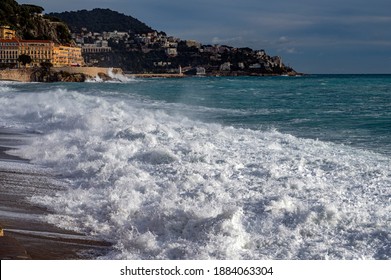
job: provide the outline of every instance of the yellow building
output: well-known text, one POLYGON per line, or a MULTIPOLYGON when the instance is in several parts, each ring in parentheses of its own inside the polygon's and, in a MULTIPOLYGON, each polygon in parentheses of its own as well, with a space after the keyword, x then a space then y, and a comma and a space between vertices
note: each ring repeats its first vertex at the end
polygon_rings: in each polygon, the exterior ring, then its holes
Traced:
POLYGON ((9 39, 0 39, 0 64, 7 65, 17 65, 19 56, 19 41, 15 39, 7 40, 9 39))
POLYGON ((75 66, 83 66, 84 64, 84 60, 82 56, 82 49, 79 47, 74 47, 68 46, 58 45, 53 47, 53 56, 52 63, 54 67, 75 66))
POLYGON ((44 40, 20 40, 15 38, 13 39, 0 39, 0 64, 7 67, 15 67, 20 64, 18 60, 21 55, 26 55, 30 57, 32 61, 25 67, 39 67, 43 63, 52 63, 54 67, 75 66, 84 66, 84 60, 82 56, 82 51, 80 47, 75 47, 56 45, 52 41, 44 40))
POLYGON ((7 67, 19 65, 19 57, 22 55, 26 55, 30 57, 32 61, 26 67, 39 66, 43 62, 51 62, 53 57, 53 50, 54 44, 52 41, 36 40, 19 40, 15 38, 10 40, 6 39, 0 39, 0 64, 7 65, 7 67))
POLYGON ((52 63, 54 43, 52 41, 44 40, 19 40, 19 55, 27 55, 31 57, 32 61, 29 66, 40 66, 40 64, 45 62, 50 63, 52 63))
POLYGON ((10 66, 15 65, 13 66, 19 65, 18 59, 20 55, 27 55, 31 57, 32 61, 27 67, 40 66, 42 62, 52 63, 54 67, 75 66, 84 66, 84 60, 82 56, 82 49, 79 47, 75 47, 59 45, 55 45, 54 42, 46 40, 21 40, 16 37, 16 31, 11 29, 9 26, 0 26, 0 64, 10 66))
POLYGON ((8 40, 16 38, 16 31, 11 29, 9 26, 0 26, 0 39, 6 39, 8 40))

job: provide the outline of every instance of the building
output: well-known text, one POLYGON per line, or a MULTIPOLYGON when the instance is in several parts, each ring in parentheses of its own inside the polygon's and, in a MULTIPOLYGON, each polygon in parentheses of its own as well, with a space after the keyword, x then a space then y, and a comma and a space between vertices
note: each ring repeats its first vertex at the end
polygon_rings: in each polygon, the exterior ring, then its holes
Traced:
POLYGON ((0 39, 0 64, 9 66, 18 64, 19 52, 19 42, 15 39, 0 39))
POLYGON ((53 41, 45 40, 23 40, 16 37, 16 32, 8 26, 0 26, 0 66, 15 67, 20 65, 19 59, 21 55, 25 55, 31 57, 31 62, 24 66, 31 67, 39 66, 43 63, 51 63, 54 67, 73 66, 80 66, 85 64, 82 55, 82 49, 79 47, 56 45, 53 41))
POLYGON ((76 66, 80 66, 84 65, 84 61, 82 55, 82 49, 79 47, 75 47, 59 45, 57 45, 53 47, 53 56, 51 62, 52 63, 54 67, 76 66))
POLYGON ((7 65, 15 65, 18 63, 19 53, 19 45, 17 40, 16 39, 16 32, 13 30, 8 26, 0 26, 0 64, 7 65))
POLYGON ((178 55, 177 49, 175 48, 167 48, 166 50, 166 54, 169 56, 174 57, 178 55))
POLYGON ((273 66, 277 66, 281 68, 283 67, 282 58, 279 56, 275 56, 271 58, 271 60, 273 64, 273 66))
POLYGON ((196 67, 196 75, 202 76, 206 75, 206 69, 203 67, 196 67))
POLYGON ((220 71, 230 71, 231 69, 231 64, 230 62, 226 62, 221 65, 220 66, 220 71))
POLYGON ((0 26, 0 39, 8 39, 8 40, 16 38, 16 31, 11 29, 9 26, 0 26))
POLYGON ((53 63, 53 54, 54 42, 47 40, 18 40, 18 49, 19 53, 18 57, 21 55, 27 55, 31 57, 32 62, 27 66, 39 66, 43 63, 53 63))
MULTIPOLYGON (((107 44, 101 43, 103 44, 86 44, 82 45, 82 53, 100 53, 111 52, 111 47, 108 47, 107 44)), ((104 40, 103 42, 105 42, 104 40)))
POLYGON ((14 67, 19 65, 19 56, 24 55, 31 57, 31 63, 28 64, 27 67, 39 66, 45 62, 51 63, 53 59, 53 52, 54 44, 52 41, 44 40, 20 40, 16 38, 10 40, 4 39, 0 39, 0 64, 9 66, 14 67))
POLYGON ((31 63, 27 64, 26 67, 38 67, 43 63, 51 63, 54 67, 75 66, 80 66, 84 65, 84 60, 82 56, 82 51, 80 47, 75 47, 59 45, 55 45, 54 42, 46 40, 20 40, 15 38, 10 40, 4 39, 0 39, 0 65, 8 67, 15 67, 20 65, 19 58, 22 55, 28 55, 31 59, 31 63))
POLYGON ((194 47, 198 49, 202 48, 201 47, 201 43, 198 42, 194 40, 186 40, 185 42, 187 47, 194 47))

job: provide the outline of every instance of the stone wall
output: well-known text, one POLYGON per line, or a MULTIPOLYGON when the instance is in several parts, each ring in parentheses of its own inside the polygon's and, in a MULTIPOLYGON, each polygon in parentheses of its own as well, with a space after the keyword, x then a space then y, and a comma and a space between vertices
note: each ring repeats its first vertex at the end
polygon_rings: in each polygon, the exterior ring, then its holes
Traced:
POLYGON ((95 77, 99 74, 104 74, 109 76, 110 72, 114 74, 123 74, 123 73, 122 69, 118 68, 113 68, 93 67, 54 67, 56 68, 51 68, 51 71, 58 72, 62 72, 60 71, 66 72, 72 74, 83 74, 87 76, 94 77, 95 77))
POLYGON ((31 78, 32 70, 30 69, 13 69, 9 70, 1 70, 0 73, 0 80, 5 80, 23 82, 30 82, 31 80, 30 76, 31 78))
MULTIPOLYGON (((68 73, 72 75, 77 74, 81 74, 88 78, 89 77, 93 78, 97 76, 101 76, 104 75, 109 76, 112 74, 123 74, 122 69, 118 68, 113 68, 91 67, 52 67, 50 73, 58 73, 63 72, 68 73)), ((22 82, 26 82, 37 81, 34 77, 36 77, 32 74, 39 72, 39 70, 31 68, 25 69, 20 69, 0 70, 0 80, 5 80, 22 82)))

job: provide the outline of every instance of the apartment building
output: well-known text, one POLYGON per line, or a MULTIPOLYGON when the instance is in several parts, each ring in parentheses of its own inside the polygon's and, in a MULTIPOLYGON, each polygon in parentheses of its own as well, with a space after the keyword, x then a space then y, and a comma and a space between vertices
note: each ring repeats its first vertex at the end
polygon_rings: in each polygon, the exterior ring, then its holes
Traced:
POLYGON ((82 56, 82 49, 79 47, 74 47, 68 46, 58 45, 53 47, 53 57, 51 61, 54 67, 75 66, 80 66, 84 65, 84 60, 82 56))
POLYGON ((18 63, 19 51, 19 42, 15 39, 0 39, 0 64, 10 64, 8 65, 16 64, 18 63))
POLYGON ((73 66, 80 66, 84 65, 84 60, 82 56, 82 51, 80 47, 57 45, 53 42, 48 40, 22 40, 16 37, 15 32, 11 33, 9 27, 4 26, 0 28, 0 65, 12 66, 14 67, 19 66, 19 57, 22 55, 26 55, 30 57, 32 62, 25 66, 30 67, 40 66, 43 62, 52 63, 54 67, 73 66))
POLYGON ((42 62, 43 63, 45 62, 49 63, 52 63, 53 57, 53 52, 54 44, 52 41, 44 40, 19 40, 19 55, 27 55, 31 57, 32 61, 29 66, 40 66, 42 62))
POLYGON ((0 39, 12 39, 16 37, 16 31, 11 29, 9 26, 0 26, 0 39))

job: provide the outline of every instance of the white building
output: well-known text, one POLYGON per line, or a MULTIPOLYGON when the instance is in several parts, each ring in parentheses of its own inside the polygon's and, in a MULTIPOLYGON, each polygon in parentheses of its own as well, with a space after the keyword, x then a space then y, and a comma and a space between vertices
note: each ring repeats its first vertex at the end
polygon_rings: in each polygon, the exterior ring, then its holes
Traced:
POLYGON ((220 67, 220 71, 230 71, 231 69, 231 64, 230 62, 227 62, 223 63, 220 67))
POLYGON ((177 56, 178 52, 177 54, 177 49, 175 48, 167 48, 166 50, 166 54, 169 56, 177 56))

